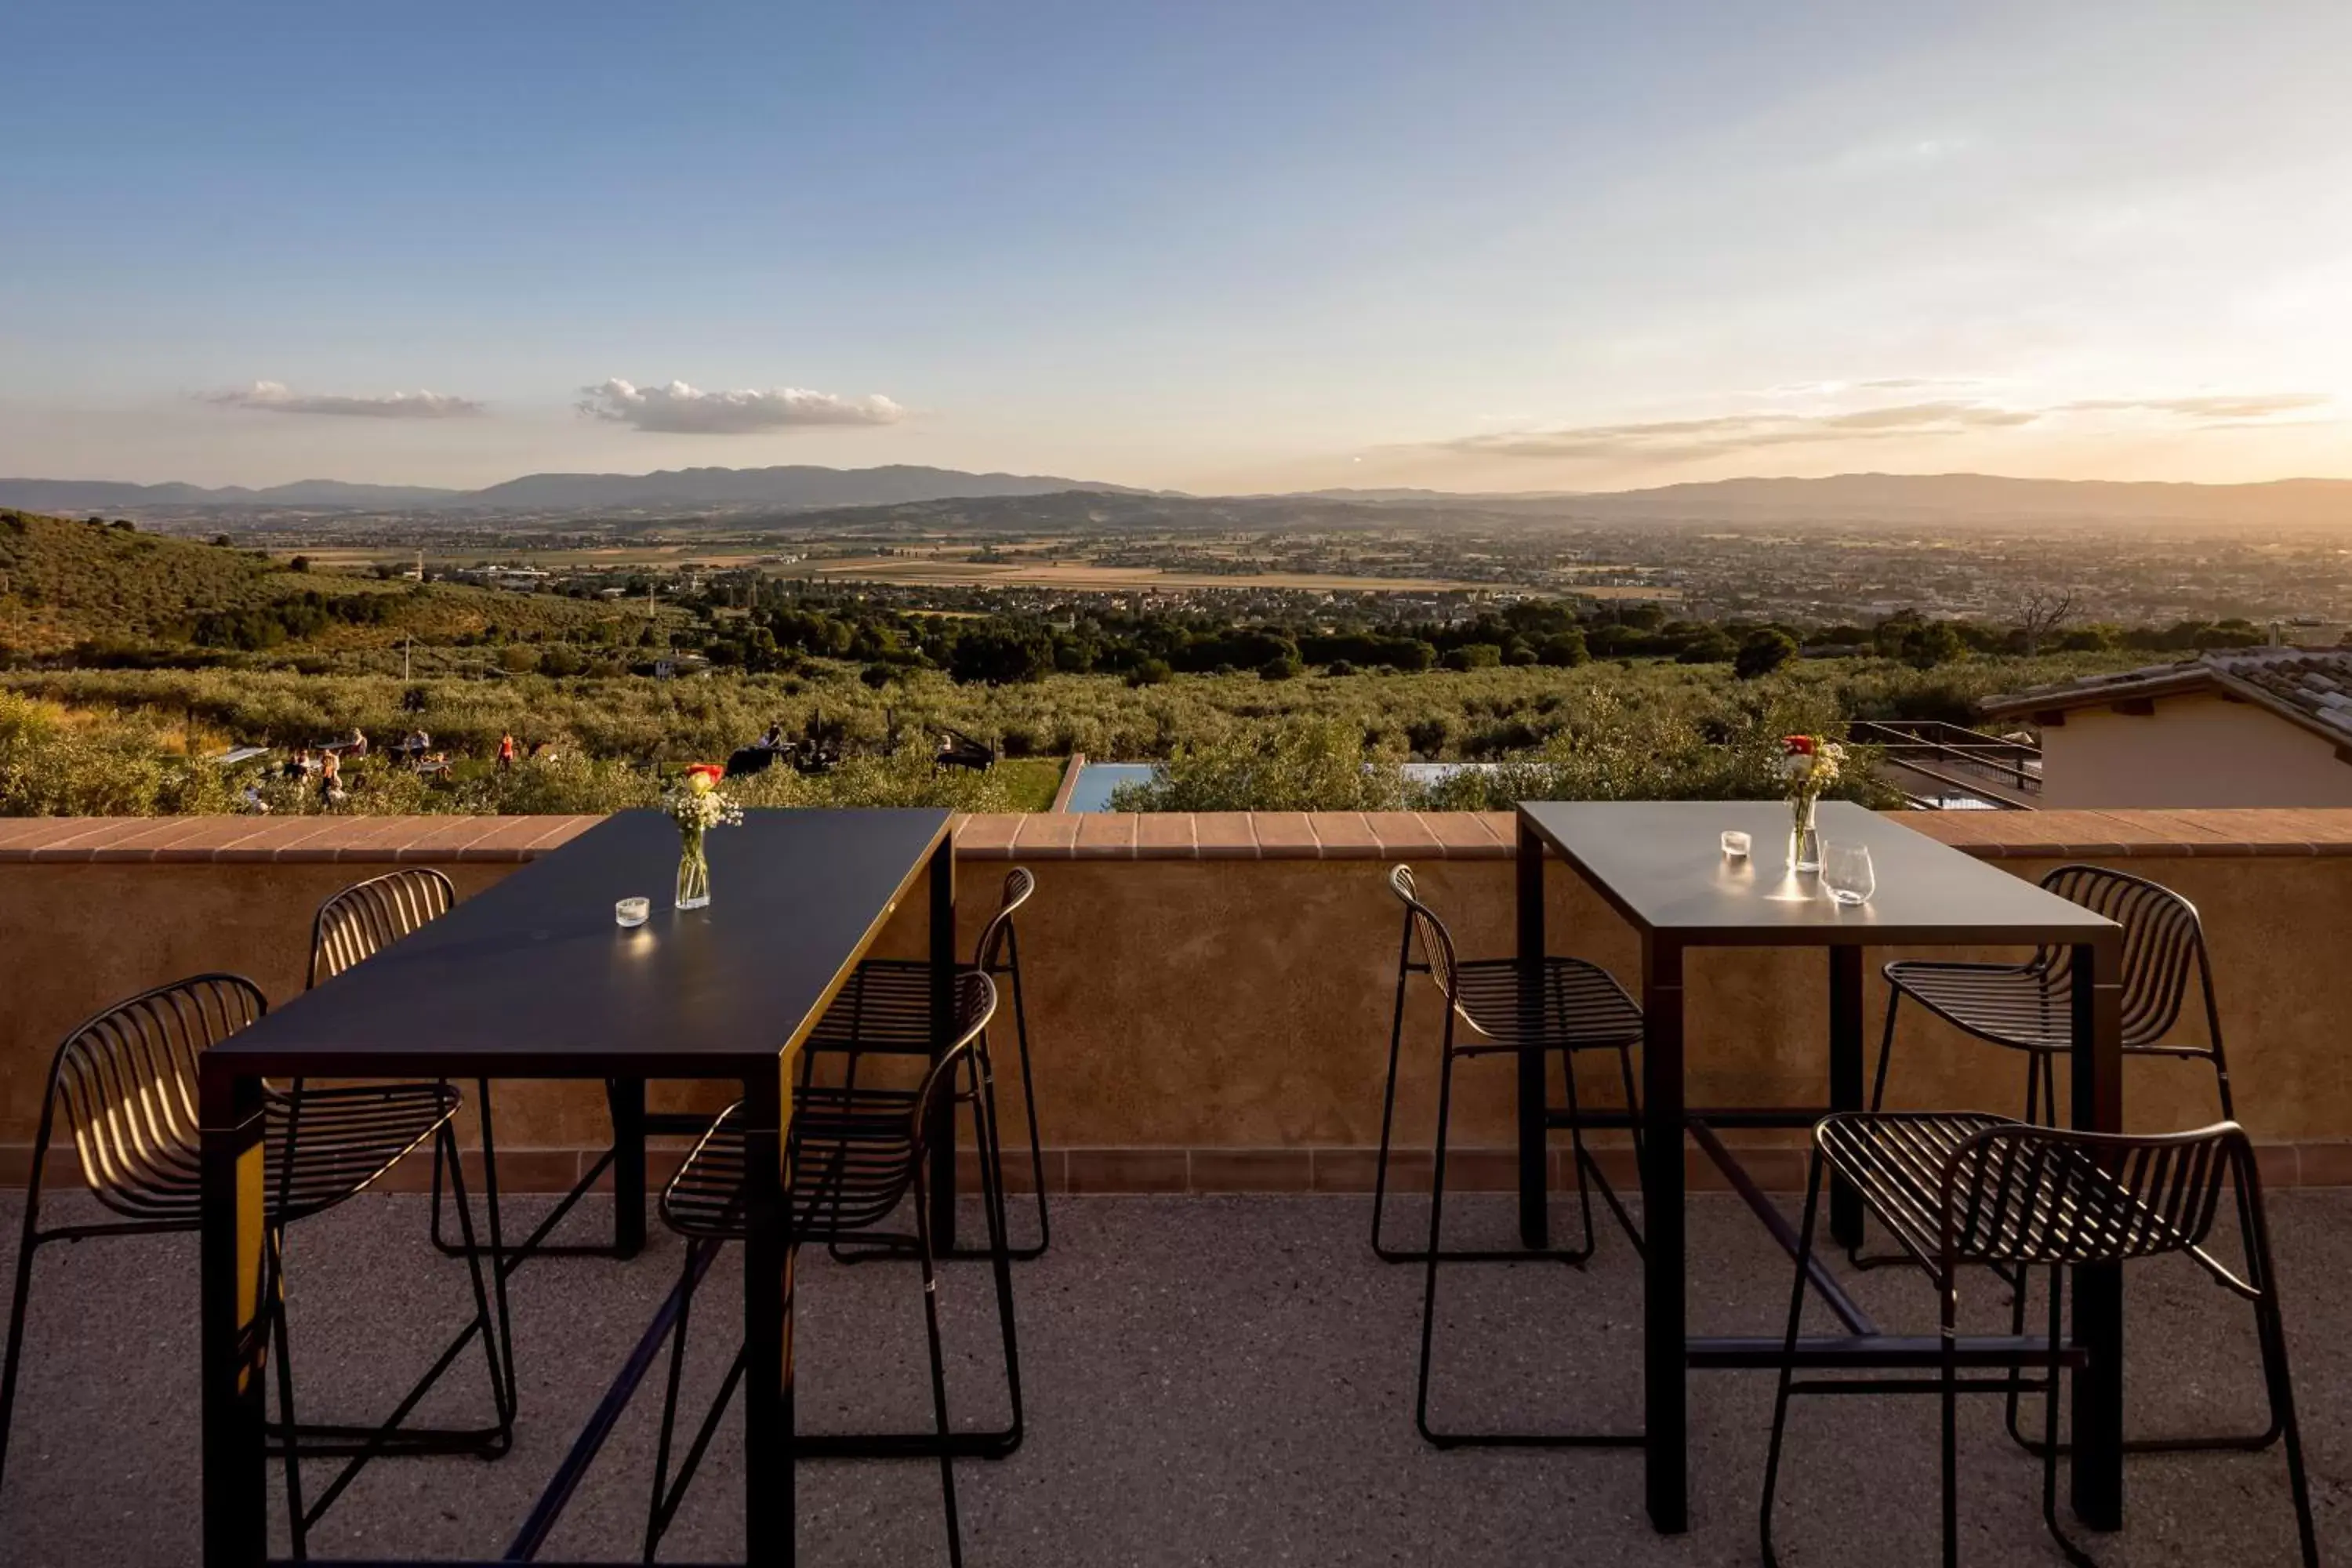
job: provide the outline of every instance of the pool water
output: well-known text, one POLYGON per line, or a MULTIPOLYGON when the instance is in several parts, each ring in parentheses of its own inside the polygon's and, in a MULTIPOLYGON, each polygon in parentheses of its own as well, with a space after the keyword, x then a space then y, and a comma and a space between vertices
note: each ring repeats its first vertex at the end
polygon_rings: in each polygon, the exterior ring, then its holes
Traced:
MULTIPOLYGON (((1118 784, 1149 783, 1153 772, 1153 764, 1136 763, 1087 763, 1081 765, 1066 809, 1071 812, 1096 813, 1110 811, 1110 794, 1118 784)), ((1486 763, 1413 763, 1402 765, 1406 778, 1422 783, 1433 783, 1464 771, 1483 771, 1496 764, 1486 763)))

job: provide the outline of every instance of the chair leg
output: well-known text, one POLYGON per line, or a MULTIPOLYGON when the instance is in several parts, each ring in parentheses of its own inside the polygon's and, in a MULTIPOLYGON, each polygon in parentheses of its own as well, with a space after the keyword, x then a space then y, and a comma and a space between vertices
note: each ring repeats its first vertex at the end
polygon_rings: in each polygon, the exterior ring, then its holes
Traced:
POLYGON ((2247 1168, 2239 1173, 2240 1204, 2247 1247, 2261 1294, 2256 1305, 2258 1331, 2273 1422, 2283 1432, 2305 1568, 2318 1568, 2319 1555, 2298 1416, 2295 1408, 2277 1284, 2265 1220, 2251 1173, 2251 1157, 2247 1168))
POLYGON ((37 1229, 41 1158, 46 1151, 37 1151, 31 1182, 26 1194, 24 1225, 16 1261, 4 1359, 0 1359, 0 1482, 5 1482, 6 1455, 17 1388, 35 1253, 43 1240, 37 1229))
POLYGON ((1384 1207, 1391 1152, 1408 973, 1401 963, 1392 1022, 1391 1038, 1384 1092, 1381 1137, 1376 1164, 1371 1241, 1374 1252, 1382 1261, 1402 1262, 1416 1260, 1411 1250, 1388 1248, 1383 1240, 1384 1207))
MULTIPOLYGON (((478 1246, 453 1126, 445 1124, 436 1138, 436 1148, 448 1161, 453 1197, 459 1212, 462 1251, 467 1264, 478 1323, 483 1342, 497 1422, 499 1455, 510 1449, 519 1395, 513 1368, 506 1279, 496 1241, 488 1249, 478 1246), (486 1281, 482 1255, 487 1250, 491 1259, 486 1281)), ((495 1170, 486 1162, 485 1179, 495 1193, 495 1170)), ((494 1195, 489 1204, 492 1223, 496 1223, 497 1205, 494 1195)))
POLYGON ((1899 986, 1889 985, 1889 998, 1870 1107, 1874 1115, 1882 1111, 1891 1060, 1892 1045, 1895 1037, 1897 1009, 1903 993, 1899 986))
MULTIPOLYGON (((1567 1055, 1572 1155, 1575 1160, 1580 1191, 1588 1182, 1597 1186, 1610 1211, 1638 1257, 1644 1248, 1643 1235, 1612 1184, 1584 1143, 1573 1078, 1574 1058, 1572 1051, 1567 1055)), ((1630 1047, 1619 1047, 1617 1053, 1627 1096, 1626 1108, 1638 1117, 1639 1099, 1633 1081, 1630 1047)), ((1640 1171, 1643 1147, 1642 1134, 1637 1125, 1632 1131, 1636 1172, 1640 1171)), ((1588 1256, 1594 1250, 1588 1200, 1584 1253, 1588 1256)))
POLYGON ((282 1229, 273 1228, 268 1235, 266 1259, 270 1275, 268 1309, 280 1418, 285 1435, 282 1453, 291 1549, 295 1561, 307 1559, 307 1532, 310 1521, 299 1476, 299 1448, 289 1337, 287 1303, 284 1279, 284 1237, 282 1229))
POLYGON ((1777 1568, 1778 1560, 1774 1545, 1772 1529, 1777 1484, 1782 1457, 1788 1411, 1794 1381, 1796 1343, 1801 1331, 1807 1278, 1806 1260, 1811 1256, 1822 1172, 1822 1158, 1817 1149, 1809 1162, 1809 1182, 1789 1317, 1784 1340, 1784 1352, 1778 1376, 1775 1404, 1759 1514, 1759 1535, 1762 1558, 1768 1568, 1777 1568))
POLYGON ((1428 1401, 1436 1288, 1441 1254, 1442 1214, 1450 1112, 1451 1085, 1455 1058, 1449 1049, 1443 1061, 1440 1095, 1433 1157, 1428 1240, 1424 1257, 1424 1291, 1415 1410, 1415 1425, 1424 1439, 1441 1447, 1444 1445, 1428 1423, 1428 1401))
POLYGON ((690 1308, 700 1242, 689 1240, 685 1249, 685 1258, 679 1288, 679 1308, 673 1326, 664 1402, 659 1424, 654 1481, 649 1500, 642 1562, 649 1564, 655 1563, 657 1546, 668 1522, 667 1479, 689 1324, 690 1308))
POLYGON ((1010 1246, 1008 1205, 1002 1181, 1000 1130, 996 1111, 992 1068, 984 1051, 971 1058, 971 1070, 977 1079, 974 1099, 975 1144, 980 1154, 983 1203, 989 1224, 991 1254, 1009 1398, 1008 1449, 1021 1441, 1024 1424, 1011 1261, 1022 1255, 1010 1246))
POLYGON ((2058 1435, 2063 1355, 2064 1269, 2053 1267, 2048 1328, 2050 1353, 2046 1363, 2045 1406, 2041 1450, 2043 1469, 2042 1509, 2046 1529, 2074 1568, 2096 1568, 2095 1562, 2065 1533, 2059 1521, 2057 1505, 2058 1458, 2062 1448, 2058 1435))
POLYGON ((1945 1568, 1958 1568, 1958 1448, 1957 1281, 1948 1279, 1938 1281, 1940 1313, 1941 1497, 1942 1559, 1945 1568))
POLYGON ((1038 1226, 1037 1241, 1032 1246, 1013 1247, 1007 1244, 1011 1258, 1027 1261, 1043 1256, 1050 1247, 1050 1226, 1040 1126, 1037 1114, 1020 968, 1016 951, 1010 968, 1015 1029, 1024 1108, 1032 1159, 1033 1179, 1038 1226))
POLYGON ((928 1196, 919 1179, 912 1186, 921 1268, 935 1432, 939 1439, 939 1453, 950 1568, 961 1568, 962 1555, 952 1453, 948 1442, 950 1427, 946 1394, 943 1351, 938 1314, 936 1277, 928 1196))

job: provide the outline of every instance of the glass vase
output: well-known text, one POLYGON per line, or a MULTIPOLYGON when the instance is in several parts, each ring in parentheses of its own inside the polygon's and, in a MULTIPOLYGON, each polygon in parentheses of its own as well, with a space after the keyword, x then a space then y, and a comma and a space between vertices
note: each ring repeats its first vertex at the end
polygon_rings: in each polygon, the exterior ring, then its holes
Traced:
POLYGON ((1808 795, 1791 798, 1792 816, 1788 855, 1788 865, 1790 870, 1801 873, 1814 873, 1820 871, 1822 860, 1822 842, 1816 821, 1817 798, 1808 795))
POLYGON ((677 876, 675 906, 680 910, 703 909, 710 903, 709 864, 701 833, 691 832, 682 835, 681 857, 677 876))

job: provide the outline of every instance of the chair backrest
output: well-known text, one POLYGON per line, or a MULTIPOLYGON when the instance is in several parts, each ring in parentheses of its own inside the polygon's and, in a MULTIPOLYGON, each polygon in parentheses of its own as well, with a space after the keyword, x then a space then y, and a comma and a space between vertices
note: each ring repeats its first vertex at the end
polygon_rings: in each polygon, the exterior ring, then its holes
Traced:
POLYGON ((244 1028, 267 1013, 267 999, 254 982, 232 973, 207 973, 158 987, 125 1000, 88 1019, 64 1038, 51 1069, 50 1107, 63 1113, 90 1191, 106 1206, 139 1217, 181 1216, 169 1200, 191 1191, 199 1151, 198 1058, 205 1048, 244 1028))
POLYGON ((1400 864, 1392 868, 1388 877, 1389 889, 1404 907, 1404 923, 1401 963, 1410 966, 1412 949, 1417 941, 1423 954, 1423 964, 1451 1004, 1456 1000, 1456 954, 1451 936, 1442 920, 1419 899, 1412 868, 1400 864))
POLYGON ((1017 943, 1013 923, 1013 915, 1034 894, 1036 879, 1027 868, 1016 867, 1007 874, 1002 889, 1000 908, 984 927, 975 946, 974 968, 990 974, 1003 973, 1017 961, 1017 943))
POLYGON ((2245 1288, 2204 1252, 2227 1179, 2247 1191, 2253 1178, 2251 1143, 2236 1122, 2225 1122, 2194 1131, 2158 1135, 2098 1134, 2005 1122, 1975 1134, 1955 1149, 1944 1170, 1944 1241, 1948 1263, 2084 1267, 2186 1251, 2238 1289, 2245 1288))
POLYGON ((792 1167, 796 1205, 809 1232, 835 1235, 869 1227, 893 1213, 919 1180, 929 1154, 930 1129, 945 1098, 954 1095, 959 1072, 972 1072, 975 1094, 986 1092, 977 1080, 981 1069, 975 1049, 993 1014, 998 995, 992 979, 979 971, 963 971, 955 977, 956 1038, 929 1068, 900 1122, 894 1116, 828 1115, 804 1106, 793 1122, 792 1167))
POLYGON ((457 900, 449 878, 431 868, 407 867, 360 882, 335 894, 322 904, 315 915, 307 986, 314 986, 341 973, 448 911, 457 900))
POLYGON ((952 1095, 957 1070, 974 1058, 975 1048, 992 1019, 998 1002, 998 990, 992 979, 982 972, 963 972, 956 975, 954 995, 956 1037, 929 1068, 917 1094, 913 1113, 912 1144, 918 1166, 928 1147, 927 1132, 942 1095, 952 1095))
MULTIPOLYGON (((2205 953, 2200 922, 2194 906, 2174 891, 2147 879, 2098 866, 2070 864, 2057 868, 2042 879, 2042 888, 2115 921, 2122 929, 2120 1016, 2123 1042, 2127 1046, 2147 1046, 2163 1039, 2179 1017, 2192 965, 2204 966, 2205 953)), ((2036 956, 2036 965, 2063 973, 2069 958, 2065 949, 2045 948, 2036 956)))

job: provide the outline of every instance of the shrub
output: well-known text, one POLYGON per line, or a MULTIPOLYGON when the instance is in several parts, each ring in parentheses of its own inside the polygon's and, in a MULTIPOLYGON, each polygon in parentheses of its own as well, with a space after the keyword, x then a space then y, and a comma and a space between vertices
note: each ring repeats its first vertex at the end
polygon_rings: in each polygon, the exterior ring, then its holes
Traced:
POLYGON ((1734 673, 1740 679, 1751 679, 1775 672, 1799 654, 1799 648, 1793 638, 1775 628, 1766 627, 1752 632, 1740 645, 1733 660, 1734 673))
POLYGON ((1178 811, 1389 810, 1400 808, 1406 795, 1402 772, 1390 761, 1367 757, 1360 728, 1335 721, 1303 724, 1259 724, 1226 738, 1180 746, 1146 783, 1118 785, 1112 793, 1112 809, 1121 811, 1178 811))

